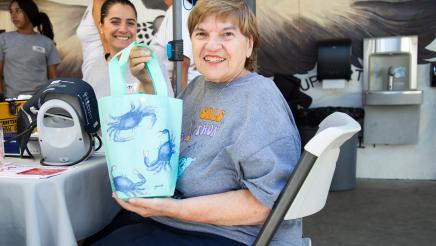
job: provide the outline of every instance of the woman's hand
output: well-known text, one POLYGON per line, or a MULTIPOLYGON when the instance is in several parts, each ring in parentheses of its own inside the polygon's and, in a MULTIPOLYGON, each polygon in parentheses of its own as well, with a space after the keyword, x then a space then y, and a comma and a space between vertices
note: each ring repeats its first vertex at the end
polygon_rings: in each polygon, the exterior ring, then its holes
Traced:
POLYGON ((139 90, 149 94, 154 94, 154 90, 153 86, 152 81, 145 67, 145 63, 149 62, 151 59, 150 51, 146 48, 137 47, 133 47, 130 53, 129 58, 129 65, 132 75, 136 77, 141 83, 139 89, 139 90))
POLYGON ((180 209, 176 206, 177 200, 170 198, 132 198, 127 202, 117 197, 115 193, 112 195, 120 206, 127 210, 135 213, 143 217, 160 216, 164 216, 177 217, 176 213, 180 209))
POLYGON ((151 55, 147 48, 133 47, 130 53, 129 60, 129 65, 132 75, 136 77, 137 79, 143 83, 151 83, 151 80, 145 67, 145 63, 149 62, 151 59, 151 55))

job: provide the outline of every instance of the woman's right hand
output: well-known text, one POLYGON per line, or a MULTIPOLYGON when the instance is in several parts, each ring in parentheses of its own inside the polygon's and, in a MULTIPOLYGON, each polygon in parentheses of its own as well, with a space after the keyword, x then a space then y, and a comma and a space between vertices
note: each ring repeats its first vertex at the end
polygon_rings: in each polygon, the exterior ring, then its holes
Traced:
POLYGON ((129 58, 129 65, 132 75, 136 77, 143 85, 145 87, 152 85, 152 82, 147 70, 145 64, 151 60, 151 56, 149 50, 146 48, 137 47, 133 47, 131 50, 129 58))

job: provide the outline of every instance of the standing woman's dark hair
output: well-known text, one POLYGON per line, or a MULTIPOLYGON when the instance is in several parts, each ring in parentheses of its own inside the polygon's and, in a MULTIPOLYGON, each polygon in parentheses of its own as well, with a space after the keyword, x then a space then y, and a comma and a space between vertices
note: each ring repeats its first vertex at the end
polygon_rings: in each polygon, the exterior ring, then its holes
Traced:
POLYGON ((14 1, 18 4, 20 8, 25 14, 28 18, 34 27, 37 27, 38 31, 43 35, 53 40, 54 38, 53 28, 48 16, 44 13, 39 11, 38 7, 34 1, 30 0, 13 0, 10 2, 10 6, 14 1))
POLYGON ((100 23, 102 24, 104 23, 104 19, 108 14, 111 7, 116 4, 128 5, 134 10, 135 16, 136 18, 137 16, 137 12, 135 7, 133 3, 132 3, 128 0, 106 0, 101 7, 100 18, 100 23))

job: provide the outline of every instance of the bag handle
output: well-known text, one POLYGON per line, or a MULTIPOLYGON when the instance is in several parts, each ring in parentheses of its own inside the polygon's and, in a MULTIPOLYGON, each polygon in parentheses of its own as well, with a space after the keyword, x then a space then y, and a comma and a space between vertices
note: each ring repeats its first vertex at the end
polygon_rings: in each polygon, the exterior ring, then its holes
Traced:
POLYGON ((119 52, 110 60, 108 64, 109 68, 110 82, 111 96, 127 95, 125 76, 129 57, 131 49, 135 46, 148 49, 150 53, 151 59, 149 62, 145 63, 148 72, 152 81, 154 89, 156 95, 168 96, 168 90, 167 86, 166 81, 162 73, 161 69, 154 52, 152 51, 150 47, 145 44, 141 43, 137 41, 133 41, 130 45, 119 52))

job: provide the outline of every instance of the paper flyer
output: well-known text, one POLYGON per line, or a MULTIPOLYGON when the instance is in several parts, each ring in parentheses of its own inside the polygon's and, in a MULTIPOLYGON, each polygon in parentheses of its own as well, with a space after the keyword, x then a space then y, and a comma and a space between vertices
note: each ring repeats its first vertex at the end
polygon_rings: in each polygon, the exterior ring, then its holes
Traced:
POLYGON ((8 163, 0 166, 0 177, 17 178, 35 178, 39 179, 52 177, 53 176, 58 175, 68 170, 68 167, 47 167, 35 164, 26 164, 8 163))

